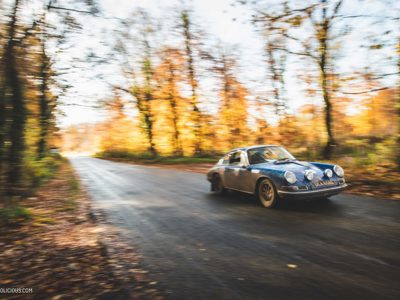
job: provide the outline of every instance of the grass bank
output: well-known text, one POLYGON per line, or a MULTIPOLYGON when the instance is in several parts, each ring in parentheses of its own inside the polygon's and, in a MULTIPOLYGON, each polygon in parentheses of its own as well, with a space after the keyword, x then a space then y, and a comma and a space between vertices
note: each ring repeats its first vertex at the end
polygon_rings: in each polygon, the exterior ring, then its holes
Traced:
POLYGON ((186 164, 207 164, 216 163, 221 156, 217 154, 211 154, 200 156, 181 157, 169 156, 158 156, 154 157, 151 153, 139 153, 127 151, 104 151, 96 154, 95 157, 99 158, 119 161, 134 162, 146 164, 169 164, 173 165, 186 164))
POLYGON ((32 219, 32 214, 31 210, 25 207, 22 200, 34 196, 39 188, 44 184, 53 178, 58 171, 61 165, 65 163, 65 159, 58 154, 50 154, 41 160, 34 157, 27 156, 24 160, 24 170, 23 179, 20 186, 18 195, 12 196, 7 196, 7 189, 4 185, 1 190, 0 213, 0 225, 5 226, 18 226, 19 224, 32 219))

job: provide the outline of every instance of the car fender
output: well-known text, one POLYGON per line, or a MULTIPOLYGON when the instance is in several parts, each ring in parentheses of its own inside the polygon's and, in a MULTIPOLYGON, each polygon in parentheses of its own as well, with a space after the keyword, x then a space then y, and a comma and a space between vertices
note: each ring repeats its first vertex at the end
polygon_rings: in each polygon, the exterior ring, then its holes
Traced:
POLYGON ((223 166, 216 166, 209 172, 209 176, 210 182, 215 175, 219 176, 225 188, 225 186, 226 186, 224 173, 225 171, 225 167, 223 166))
POLYGON ((256 193, 259 182, 264 178, 269 179, 274 185, 276 189, 279 189, 284 183, 283 171, 269 170, 261 170, 260 175, 257 179, 254 188, 254 193, 255 191, 256 193))

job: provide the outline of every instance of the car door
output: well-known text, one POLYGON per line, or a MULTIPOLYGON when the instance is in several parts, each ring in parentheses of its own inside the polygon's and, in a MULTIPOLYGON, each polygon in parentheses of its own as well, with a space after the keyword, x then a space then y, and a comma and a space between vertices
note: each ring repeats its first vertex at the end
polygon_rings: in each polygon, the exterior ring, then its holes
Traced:
POLYGON ((229 154, 229 163, 225 168, 224 176, 225 178, 225 185, 227 188, 234 189, 239 189, 240 191, 240 182, 239 175, 241 167, 241 151, 234 151, 229 154))
POLYGON ((252 172, 252 167, 249 163, 248 156, 247 158, 247 153, 244 151, 242 151, 241 156, 241 168, 239 171, 239 178, 237 178, 241 181, 238 183, 241 191, 246 192, 253 193, 254 189, 254 185, 256 174, 252 172))
POLYGON ((235 151, 231 156, 229 161, 229 165, 227 167, 225 172, 227 180, 226 187, 229 188, 245 192, 253 193, 253 188, 254 175, 248 161, 246 151, 235 151))

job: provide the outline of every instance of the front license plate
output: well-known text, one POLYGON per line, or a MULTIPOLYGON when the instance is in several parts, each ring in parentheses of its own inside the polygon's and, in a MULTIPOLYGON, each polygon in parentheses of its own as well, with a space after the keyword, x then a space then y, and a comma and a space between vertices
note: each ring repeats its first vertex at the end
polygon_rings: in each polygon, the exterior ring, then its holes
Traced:
POLYGON ((313 186, 316 187, 323 187, 336 185, 336 182, 330 180, 326 181, 322 181, 323 180, 313 183, 313 186))

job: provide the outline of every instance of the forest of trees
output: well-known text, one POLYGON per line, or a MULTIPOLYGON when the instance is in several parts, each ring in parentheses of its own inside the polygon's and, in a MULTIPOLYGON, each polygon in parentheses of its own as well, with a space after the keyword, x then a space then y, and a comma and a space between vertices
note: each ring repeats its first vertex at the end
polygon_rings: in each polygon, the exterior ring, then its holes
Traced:
POLYGON ((346 15, 342 8, 346 0, 329 1, 321 0, 305 5, 299 4, 295 1, 278 1, 272 6, 266 1, 250 2, 233 0, 233 5, 244 5, 253 12, 250 20, 264 44, 264 59, 259 62, 265 69, 266 76, 260 84, 264 86, 264 93, 253 92, 241 78, 242 66, 239 53, 232 46, 214 42, 193 10, 178 6, 171 14, 175 16, 168 28, 159 25, 156 18, 142 9, 137 10, 128 21, 124 20, 124 27, 116 32, 116 55, 121 63, 121 68, 128 84, 113 85, 115 96, 105 100, 104 105, 108 119, 95 127, 101 137, 96 149, 112 156, 136 155, 146 153, 150 156, 203 156, 224 152, 234 147, 256 143, 283 144, 301 156, 310 159, 330 159, 336 156, 348 156, 359 157, 371 163, 396 161, 399 132, 399 17, 395 14, 391 17, 355 15, 346 15), (366 33, 359 48, 372 56, 380 57, 379 63, 367 61, 364 69, 342 72, 340 64, 353 54, 343 50, 349 41, 344 38, 351 34, 353 22, 367 22, 383 35, 371 37, 366 33), (295 111, 291 110, 287 92, 291 87, 286 83, 287 76, 296 76, 305 87, 305 98, 314 99, 295 111), (295 73, 288 70, 291 64, 300 63, 300 69, 295 73), (215 93, 213 103, 203 95, 211 90, 215 93), (170 35, 173 42, 168 44, 166 35, 170 35), (393 67, 386 73, 385 65, 393 67))
POLYGON ((67 85, 58 79, 58 74, 53 65, 58 53, 63 51, 63 46, 70 32, 77 30, 77 23, 70 13, 78 8, 86 9, 85 13, 94 13, 94 7, 92 1, 64 1, 65 7, 58 7, 59 1, 48 0, 35 3, 21 0, 16 0, 9 3, 0 2, 0 67, 0 198, 7 202, 12 201, 15 196, 27 195, 44 180, 51 175, 59 160, 59 155, 50 152, 51 148, 59 146, 60 138, 56 124, 57 106, 59 96, 65 92, 67 85), (51 44, 58 50, 49 54, 48 50, 51 44), (27 17, 28 12, 34 13, 27 17))
POLYGON ((73 126, 59 130, 57 120, 59 98, 68 96, 68 88, 75 83, 62 81, 62 75, 71 69, 58 70, 54 64, 65 48, 74 46, 69 34, 79 35, 80 25, 75 16, 84 14, 102 19, 93 1, 35 1, 34 10, 28 1, 16 0, 6 4, 0 1, 0 187, 1 196, 20 195, 26 188, 36 185, 56 163, 56 155, 50 153, 51 147, 61 147, 61 135, 64 135, 64 151, 94 151, 110 156, 132 155, 157 156, 206 156, 215 155, 235 147, 252 144, 282 144, 301 157, 309 159, 329 159, 346 156, 370 163, 384 162, 395 168, 399 165, 400 79, 400 23, 395 1, 381 0, 382 5, 393 5, 394 12, 384 16, 347 14, 343 8, 349 0, 317 0, 300 3, 296 1, 275 1, 273 6, 267 1, 232 1, 232 5, 242 7, 251 12, 248 19, 264 46, 263 58, 258 63, 265 71, 265 77, 257 83, 262 89, 255 91, 252 84, 242 78, 244 65, 234 45, 226 45, 207 33, 207 27, 188 3, 165 12, 167 21, 158 19, 144 9, 137 9, 128 19, 118 20, 119 27, 113 31, 113 43, 109 48, 107 59, 120 65, 123 82, 102 78, 113 92, 113 96, 102 100, 100 109, 106 112, 105 120, 94 125, 73 126), (367 31, 357 32, 362 35, 360 49, 377 60, 366 61, 364 69, 344 70, 342 64, 354 54, 347 50, 349 40, 345 38, 358 29, 356 22, 373 28, 373 35, 367 31), (293 110, 288 96, 291 88, 287 81, 289 76, 295 77, 304 88, 304 94, 298 97, 308 98, 300 108, 293 110), (27 19, 26 14, 33 9, 35 13, 27 19), (212 93, 212 97, 203 96, 212 93))

